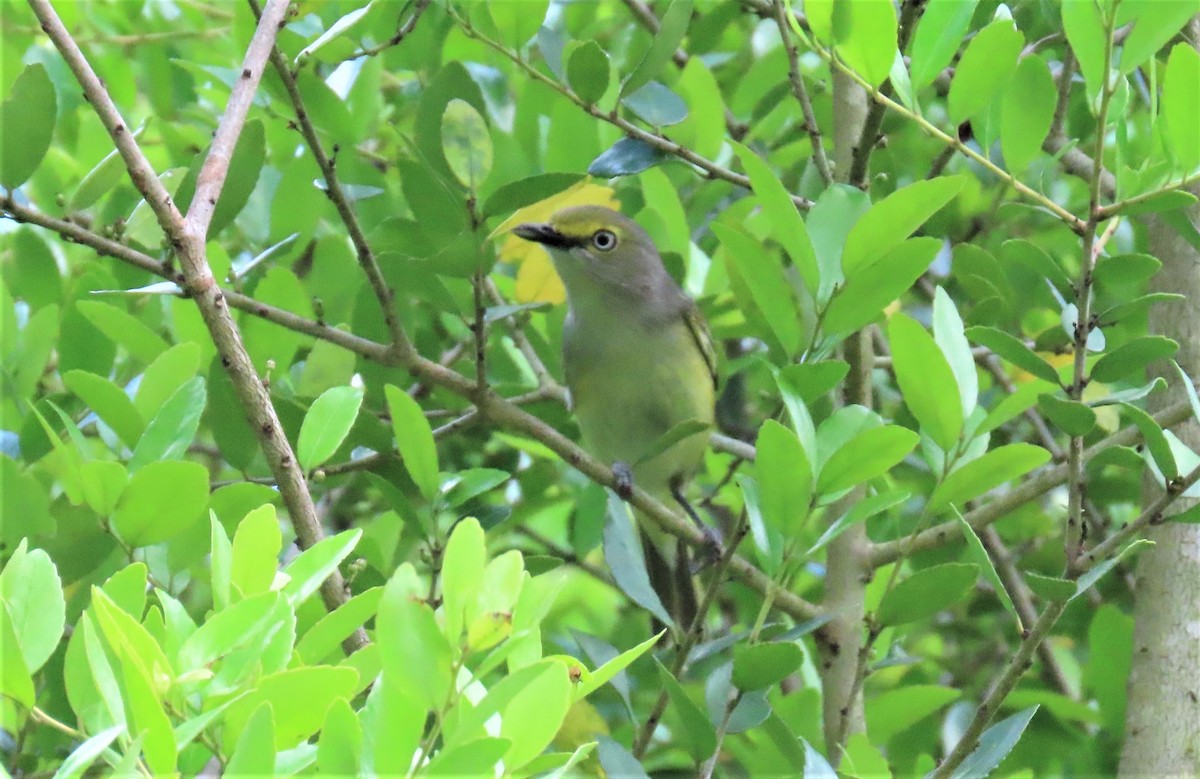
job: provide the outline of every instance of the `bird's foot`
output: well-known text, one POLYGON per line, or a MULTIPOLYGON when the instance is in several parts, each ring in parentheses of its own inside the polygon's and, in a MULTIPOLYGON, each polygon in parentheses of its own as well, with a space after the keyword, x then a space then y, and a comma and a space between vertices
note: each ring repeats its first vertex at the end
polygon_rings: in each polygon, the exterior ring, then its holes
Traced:
POLYGON ((622 461, 618 461, 613 464, 612 468, 614 476, 614 482, 613 487, 617 495, 624 501, 628 501, 632 498, 634 482, 633 472, 630 465, 622 461))
POLYGON ((691 571, 693 575, 703 570, 718 561, 725 552, 723 534, 717 528, 703 523, 700 527, 704 540, 698 549, 698 553, 693 560, 691 566, 691 571))

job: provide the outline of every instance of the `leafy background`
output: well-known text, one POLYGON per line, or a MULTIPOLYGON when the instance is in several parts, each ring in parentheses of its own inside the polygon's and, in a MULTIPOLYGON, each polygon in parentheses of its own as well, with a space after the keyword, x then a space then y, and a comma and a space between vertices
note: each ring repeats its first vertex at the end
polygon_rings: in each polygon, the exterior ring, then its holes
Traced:
MULTIPOLYGON (((293 2, 277 42, 284 68, 266 67, 207 236, 207 256, 304 474, 328 538, 300 551, 272 471, 194 302, 178 294, 174 249, 33 11, 3 3, 0 261, 2 535, 3 756, 8 772, 195 774, 214 761, 232 774, 426 775, 669 774, 905 776, 930 771, 962 741, 960 775, 1113 774, 1120 756, 1133 637, 1133 557, 1154 506, 1189 524, 1198 455, 1169 429, 1200 411, 1176 340, 1149 332, 1150 311, 1180 306, 1180 295, 1154 286, 1153 229, 1200 251, 1188 185, 1200 163, 1200 72, 1191 2, 931 2, 858 2, 470 3, 293 2), (657 600, 649 590, 626 508, 606 493, 607 466, 579 452, 561 381, 562 290, 542 250, 508 235, 507 228, 581 201, 615 206, 644 224, 722 343, 720 429, 691 493, 738 551, 698 575, 711 607, 705 620, 656 643, 657 600), (339 567, 349 586, 335 611, 317 589, 339 567), (389 307, 424 363, 390 348, 389 307), (980 711, 1007 666, 1009 691, 980 711), (361 271, 376 265, 389 297, 361 271)), ((186 1, 95 2, 57 6, 173 200, 185 207, 256 25, 248 5, 186 1)))

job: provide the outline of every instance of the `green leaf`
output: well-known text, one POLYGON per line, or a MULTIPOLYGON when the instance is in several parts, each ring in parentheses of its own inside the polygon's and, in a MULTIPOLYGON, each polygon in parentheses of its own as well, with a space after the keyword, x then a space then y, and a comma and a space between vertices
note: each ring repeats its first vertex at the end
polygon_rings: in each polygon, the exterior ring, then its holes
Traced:
POLYGON ((883 747, 896 736, 960 698, 963 694, 960 690, 936 685, 914 684, 886 691, 869 699, 865 705, 865 716, 870 743, 883 747))
POLYGON ((671 703, 671 709, 680 720, 682 745, 698 764, 711 756, 717 745, 716 732, 706 713, 692 700, 679 682, 656 657, 661 685, 667 689, 671 703))
POLYGON ((1120 403, 1139 429, 1144 443, 1159 470, 1168 481, 1176 478, 1179 474, 1175 456, 1162 429, 1151 415, 1139 408, 1127 403, 1120 403))
POLYGON ((454 176, 462 185, 475 192, 491 171, 493 164, 493 146, 486 122, 481 114, 467 101, 455 98, 448 102, 443 113, 441 129, 443 152, 454 176))
POLYGON ((512 745, 504 756, 506 770, 517 770, 544 751, 561 727, 571 704, 571 683, 565 664, 553 661, 545 661, 541 672, 525 683, 501 710, 500 736, 509 740, 512 745))
POLYGON ((608 56, 595 41, 589 40, 570 50, 567 61, 567 82, 571 89, 586 103, 596 104, 608 89, 610 75, 610 67, 608 56))
POLYGON ((194 376, 199 368, 201 351, 198 343, 186 342, 173 346, 153 361, 143 373, 134 398, 134 405, 143 419, 152 418, 175 392, 189 379, 194 376))
POLYGON ((348 555, 354 550, 363 533, 362 528, 352 528, 320 541, 293 558, 282 571, 290 579, 281 590, 289 599, 296 608, 315 592, 348 555))
POLYGON ((117 462, 96 460, 83 463, 80 469, 80 482, 84 498, 88 505, 101 517, 108 517, 115 509, 118 501, 128 481, 128 474, 124 466, 117 462))
POLYGON ((531 40, 541 26, 546 16, 549 0, 531 0, 527 2, 512 2, 508 0, 488 0, 488 10, 502 41, 511 48, 520 50, 531 40))
POLYGON ((143 419, 126 393, 114 384, 101 376, 82 370, 72 370, 63 374, 63 382, 66 387, 78 396, 115 432, 122 442, 132 449, 136 446, 144 431, 143 419))
POLYGON ((653 36, 650 46, 621 86, 621 95, 628 95, 638 90, 655 78, 675 53, 687 32, 692 14, 692 0, 672 0, 662 17, 658 32, 653 36))
POLYGON ((723 248, 729 273, 742 279, 780 348, 787 354, 792 354, 798 349, 802 333, 796 307, 781 266, 778 261, 747 233, 738 228, 726 224, 714 223, 711 228, 720 240, 723 248))
POLYGON ((432 609, 423 599, 427 593, 411 564, 405 563, 399 567, 386 586, 376 620, 376 637, 382 651, 384 676, 409 694, 426 710, 438 710, 444 702, 451 683, 451 647, 439 628, 432 609))
MULTIPOLYGON (((1132 201, 1114 210, 1113 213, 1125 216, 1142 215, 1182 210, 1191 206, 1197 202, 1196 196, 1182 190, 1167 190, 1152 195, 1144 199, 1132 201)), ((1137 257, 1144 257, 1147 255, 1129 255, 1137 257)))
POLYGON ((0 185, 13 191, 29 179, 42 161, 53 139, 57 112, 57 100, 54 86, 44 66, 40 64, 33 64, 26 67, 13 83, 9 96, 0 107, 0 185))
POLYGON ((484 219, 501 214, 507 214, 566 190, 583 178, 583 174, 573 173, 543 173, 508 183, 497 189, 484 203, 481 213, 484 219))
POLYGON ((1144 538, 1133 541, 1113 556, 1100 562, 1080 576, 1076 582, 1075 592, 1070 599, 1072 600, 1085 592, 1114 567, 1131 553, 1150 546, 1154 546, 1155 542, 1144 538))
POLYGON ((1142 65, 1180 31, 1196 11, 1195 6, 1186 2, 1174 3, 1163 3, 1156 0, 1123 0, 1118 14, 1133 21, 1133 28, 1125 38, 1116 60, 1121 74, 1129 74, 1142 65))
POLYGON ((918 25, 913 42, 910 71, 912 86, 914 92, 932 83, 953 58, 968 31, 978 0, 940 0, 927 5, 918 25))
POLYGON ((1057 90, 1046 62, 1038 56, 1027 56, 1020 61, 1005 93, 1000 126, 1001 147, 1006 167, 1014 173, 1022 173, 1040 153, 1042 143, 1050 129, 1057 98, 1057 90))
POLYGON ((1115 392, 1101 398, 1087 401, 1087 405, 1094 407, 1099 407, 1107 405, 1112 405, 1123 402, 1131 402, 1142 399, 1156 391, 1165 388, 1167 384, 1166 380, 1161 377, 1156 377, 1155 379, 1141 386, 1115 392))
POLYGON ((318 741, 317 764, 320 774, 328 776, 360 776, 360 756, 362 752, 363 734, 358 717, 347 701, 338 699, 334 701, 326 713, 318 741))
POLYGON ((296 452, 301 467, 306 471, 310 471, 328 460, 342 444, 357 418, 363 398, 363 391, 357 387, 342 386, 329 389, 314 401, 306 413, 299 435, 296 452))
MULTIPOLYGON (((1007 718, 985 730, 981 736, 978 745, 959 766, 952 775, 952 779, 970 779, 989 775, 1009 753, 1019 740, 1029 722, 1038 710, 1039 706, 1033 706, 1007 718)), ((1067 2, 1068 6, 1077 4, 1067 2)))
POLYGON ((305 664, 313 665, 318 664, 338 649, 340 642, 358 628, 362 626, 376 614, 383 591, 383 587, 373 587, 352 597, 332 612, 326 615, 304 633, 295 646, 297 655, 305 664))
POLYGON ((812 362, 796 363, 785 366, 778 371, 780 375, 786 383, 796 391, 803 403, 812 404, 832 390, 849 373, 849 365, 840 359, 812 362))
POLYGON ((803 524, 809 513, 813 496, 813 480, 811 460, 797 436, 778 422, 767 420, 761 427, 756 443, 755 467, 758 479, 761 509, 767 524, 790 538, 803 524))
POLYGON ((444 496, 446 505, 450 507, 458 507, 508 481, 512 477, 508 472, 496 469, 486 468, 473 468, 459 471, 448 477, 441 486, 441 491, 444 496))
MULTIPOLYGON (((139 441, 128 464, 129 470, 133 473, 148 465, 181 458, 185 455, 195 436, 203 413, 207 397, 204 377, 196 376, 191 379, 172 395, 149 423, 139 441)), ((232 413, 240 413, 239 409, 232 413)))
POLYGON ((323 723, 325 713, 335 700, 348 699, 353 695, 358 681, 358 672, 350 667, 313 666, 290 669, 260 677, 253 688, 230 706, 226 712, 223 739, 238 739, 246 728, 251 717, 263 703, 269 703, 275 715, 274 750, 291 749, 317 731, 323 723), (306 705, 296 705, 301 700, 306 705))
POLYGON ((1200 421, 1200 396, 1197 392, 1196 386, 1186 372, 1180 367, 1178 363, 1173 361, 1173 364, 1183 386, 1193 411, 1193 418, 1200 421))
POLYGON ((937 512, 950 505, 960 505, 1026 473, 1050 461, 1050 453, 1042 447, 1025 443, 1016 443, 998 447, 952 471, 933 492, 927 508, 929 512, 937 512))
POLYGON ((1146 336, 1133 339, 1099 358, 1092 368, 1090 378, 1094 381, 1110 383, 1136 373, 1139 379, 1147 366, 1154 361, 1168 358, 1178 350, 1178 343, 1171 339, 1161 336, 1146 336))
POLYGON ((1025 40, 1022 33, 1016 29, 1011 19, 998 19, 981 30, 970 42, 956 66, 947 101, 947 108, 950 120, 955 124, 960 124, 988 107, 993 98, 1008 82, 1017 66, 1017 59, 1025 40))
POLYGON ((665 629, 654 636, 609 660, 594 670, 578 683, 574 691, 573 700, 578 702, 609 681, 656 645, 665 633, 665 629))
POLYGON ((1020 633, 1024 633, 1024 626, 1010 595, 994 566, 991 558, 975 531, 959 511, 955 508, 955 516, 967 545, 968 554, 971 561, 979 567, 985 577, 991 584, 1002 604, 1012 616, 1020 633))
POLYGON ((851 280, 857 272, 864 270, 882 259, 896 246, 907 238, 954 197, 963 186, 964 179, 960 177, 939 177, 914 183, 897 190, 874 205, 854 225, 846 237, 841 264, 846 279, 851 280))
POLYGON ((1076 583, 1066 579, 1027 572, 1025 576, 1026 583, 1032 592, 1044 600, 1051 602, 1063 602, 1073 598, 1076 590, 1076 583))
POLYGON ((426 500, 432 500, 438 493, 439 483, 437 450, 430 426, 420 405, 404 391, 393 385, 386 385, 385 392, 398 448, 408 473, 426 500))
MULTIPOLYGON (((77 211, 87 209, 121 182, 125 175, 124 162, 117 149, 113 149, 83 177, 70 202, 70 210, 77 211)), ((132 137, 136 140, 142 133, 144 126, 133 132, 132 137)))
POLYGON ((804 653, 797 644, 789 642, 776 643, 744 644, 735 646, 734 653, 732 681, 735 687, 742 691, 759 690, 774 686, 791 674, 799 667, 804 658, 804 653))
POLYGON ((427 713, 407 692, 394 681, 385 676, 372 686, 366 705, 360 714, 363 733, 363 750, 360 757, 364 775, 391 776, 407 775, 411 768, 412 760, 425 725, 427 713))
POLYGON ((1097 703, 1105 728, 1115 728, 1117 733, 1124 727, 1127 699, 1127 682, 1131 668, 1134 632, 1134 619, 1113 603, 1105 603, 1096 609, 1088 630, 1088 656, 1104 660, 1091 662, 1085 667, 1084 683, 1092 692, 1097 703))
POLYGON ((83 775, 99 756, 104 753, 117 737, 123 735, 126 731, 125 725, 119 724, 102 730, 79 745, 62 763, 54 775, 53 779, 74 779, 83 775))
POLYGON ((279 556, 282 546, 282 536, 274 505, 266 504, 248 513, 238 525, 232 543, 231 572, 231 582, 244 598, 269 591, 275 578, 279 556))
POLYGON ((989 349, 998 356, 1040 379, 1055 385, 1061 385, 1057 370, 1018 339, 1007 332, 986 326, 975 326, 967 329, 966 334, 970 340, 989 349))
POLYGON ((655 127, 664 127, 677 124, 685 120, 688 114, 687 103, 671 89, 657 81, 652 81, 624 96, 621 102, 645 122, 655 127))
POLYGON ((76 303, 77 310, 115 343, 121 344, 137 359, 148 364, 152 362, 169 347, 162 337, 139 319, 122 309, 104 302, 93 300, 83 300, 76 303))
POLYGON ((771 236, 783 246, 810 292, 815 296, 819 289, 819 277, 816 256, 804 222, 791 196, 779 178, 766 162, 745 146, 735 142, 734 149, 751 182, 752 188, 759 203, 771 226, 771 236))
POLYGON ((168 460, 150 463, 133 474, 120 498, 112 518, 113 527, 124 541, 134 547, 147 546, 173 538, 187 530, 190 525, 202 517, 208 505, 209 487, 209 474, 206 467, 198 463, 186 461, 168 460))
POLYGON ((894 369, 906 404, 925 432, 944 450, 950 451, 956 444, 962 431, 963 419, 958 388, 952 370, 934 340, 919 323, 902 313, 896 313, 890 320, 888 330, 889 340, 892 348, 894 369))
POLYGON ((964 420, 975 411, 978 399, 978 379, 975 363, 968 340, 965 336, 963 322, 953 302, 943 288, 939 286, 936 290, 933 308, 933 332, 935 341, 945 356, 954 375, 961 399, 964 420))
POLYGON ((1090 104, 1104 86, 1105 51, 1107 36, 1104 23, 1100 10, 1094 2, 1072 3, 1062 3, 1061 10, 1063 28, 1085 80, 1090 104))
POLYGON ((640 542, 627 506, 613 493, 609 492, 603 534, 603 548, 606 562, 618 586, 630 599, 650 612, 665 624, 674 624, 672 619, 651 584, 640 542))
POLYGON ((898 625, 925 619, 951 606, 967 596, 979 575, 979 568, 975 565, 956 563, 947 563, 920 570, 903 580, 883 596, 877 614, 880 624, 887 626, 898 625))
POLYGON ((275 773, 274 723, 272 705, 268 702, 263 702, 255 711, 241 732, 235 747, 224 769, 230 776, 265 776, 275 773))
POLYGON ((439 751, 422 773, 426 776, 435 777, 457 777, 490 775, 511 747, 511 740, 502 738, 483 737, 460 745, 439 751))
POLYGON ((1147 314, 1151 306, 1162 303, 1179 302, 1185 300, 1185 296, 1174 293, 1160 292, 1152 292, 1116 305, 1100 313, 1097 319, 1100 327, 1105 327, 1129 318, 1140 319, 1147 314))
POLYGON ((916 447, 920 439, 917 433, 897 425, 887 425, 865 430, 840 447, 829 457, 821 471, 816 488, 818 494, 831 495, 883 475, 900 462, 916 447))
POLYGON ((838 34, 837 52, 844 62, 868 81, 872 87, 879 87, 888 77, 897 51, 897 20, 895 8, 888 2, 847 3, 841 10, 849 15, 849 30, 840 35, 838 11, 835 11, 834 24, 838 34))
POLYGON ((826 189, 818 198, 810 211, 806 222, 819 267, 820 286, 817 296, 818 302, 823 304, 829 300, 835 290, 845 279, 842 267, 843 249, 853 228, 872 207, 869 195, 855 187, 842 184, 834 184, 826 189))
POLYGON ((211 616, 184 641, 180 648, 177 661, 181 673, 202 669, 241 648, 260 645, 265 635, 275 627, 266 622, 282 597, 276 592, 263 592, 243 600, 211 616))
POLYGON ((61 583, 56 566, 47 553, 42 549, 27 550, 27 541, 23 539, 0 572, 0 600, 10 619, 26 670, 30 674, 36 673, 52 655, 62 637, 65 626, 66 606, 61 583))
POLYGON ((473 607, 483 580, 484 569, 487 562, 486 541, 483 529, 475 518, 468 517, 458 523, 451 534, 445 548, 442 572, 442 588, 444 633, 453 646, 460 643, 464 626, 464 611, 473 607))
POLYGON ((1081 402, 1060 398, 1051 394, 1040 394, 1038 398, 1038 407, 1043 414, 1060 429, 1072 436, 1083 436, 1089 434, 1096 424, 1096 414, 1089 406, 1081 402))
MULTIPOLYGON (((31 708, 35 705, 36 695, 31 675, 24 663, 7 661, 0 664, 0 691, 7 697, 27 708, 31 708)), ((20 643, 7 609, 0 608, 0 651, 4 652, 4 657, 13 657, 21 653, 20 643)))
POLYGON ((652 167, 670 158, 666 151, 636 138, 623 137, 589 164, 587 171, 590 175, 608 178, 635 174, 652 167))
POLYGON ((820 537, 804 554, 804 558, 810 558, 845 530, 852 525, 870 518, 906 501, 911 497, 910 493, 899 491, 890 491, 868 497, 854 502, 852 508, 832 523, 820 537))
POLYGON ((894 247, 879 261, 855 273, 834 293, 822 322, 823 331, 830 335, 840 335, 853 332, 878 318, 885 307, 902 296, 930 266, 941 246, 940 240, 929 237, 908 239, 894 247))

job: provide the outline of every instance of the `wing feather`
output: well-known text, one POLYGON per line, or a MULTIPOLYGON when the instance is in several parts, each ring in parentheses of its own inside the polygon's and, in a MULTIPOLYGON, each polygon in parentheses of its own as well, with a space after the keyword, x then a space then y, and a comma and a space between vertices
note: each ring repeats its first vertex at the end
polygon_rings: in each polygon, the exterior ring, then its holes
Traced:
POLYGON ((709 327, 694 303, 690 303, 683 309, 683 319, 706 364, 715 390, 719 387, 717 367, 717 356, 709 327))

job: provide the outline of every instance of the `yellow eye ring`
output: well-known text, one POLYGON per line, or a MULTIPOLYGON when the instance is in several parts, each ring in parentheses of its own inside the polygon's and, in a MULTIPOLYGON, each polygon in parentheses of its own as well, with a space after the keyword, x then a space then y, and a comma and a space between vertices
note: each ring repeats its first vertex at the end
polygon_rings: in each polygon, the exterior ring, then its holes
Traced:
POLYGON ((594 233, 591 240, 593 246, 597 249, 604 252, 611 251, 617 244, 617 237, 612 231, 605 229, 601 229, 594 233))

